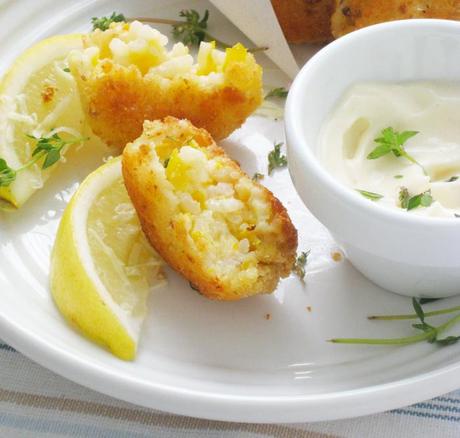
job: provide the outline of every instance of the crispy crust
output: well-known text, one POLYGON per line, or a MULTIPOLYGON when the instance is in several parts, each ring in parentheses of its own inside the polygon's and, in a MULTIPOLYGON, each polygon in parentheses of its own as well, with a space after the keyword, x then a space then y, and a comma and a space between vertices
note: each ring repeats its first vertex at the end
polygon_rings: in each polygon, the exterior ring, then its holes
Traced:
POLYGON ((460 2, 457 0, 336 0, 336 10, 332 17, 331 23, 332 33, 336 38, 363 27, 382 22, 394 20, 416 18, 440 18, 457 20, 460 19, 460 2))
POLYGON ((121 66, 108 59, 101 61, 89 76, 77 72, 77 79, 83 104, 93 131, 108 144, 122 149, 126 144, 141 135, 144 120, 155 120, 170 116, 190 119, 192 123, 209 131, 216 140, 222 139, 241 126, 247 118, 262 102, 262 69, 255 61, 252 55, 248 53, 246 62, 236 62, 228 67, 224 74, 224 80, 221 85, 206 87, 180 76, 169 81, 150 75, 144 76, 135 66, 127 67, 121 66))
POLYGON ((170 266, 187 278, 201 293, 209 298, 223 300, 236 300, 255 294, 273 292, 281 278, 289 275, 295 260, 297 245, 297 232, 291 222, 286 210, 277 198, 268 190, 257 183, 251 182, 263 190, 263 200, 271 206, 273 229, 269 232, 263 232, 257 237, 265 243, 269 243, 276 250, 263 253, 258 258, 258 279, 250 284, 244 283, 238 284, 211 274, 204 264, 204 254, 193 245, 189 233, 182 223, 176 219, 176 207, 161 178, 152 166, 152 161, 156 159, 148 143, 168 134, 184 140, 192 136, 199 146, 206 147, 212 157, 221 156, 226 166, 238 172, 241 178, 248 178, 238 165, 225 154, 224 150, 216 145, 211 137, 205 130, 196 128, 188 122, 178 120, 172 117, 166 117, 163 122, 146 122, 140 146, 132 144, 126 146, 123 155, 123 174, 126 187, 139 216, 143 230, 151 244, 170 266))
POLYGON ((274 9, 287 40, 292 43, 303 43, 307 42, 311 43, 326 42, 332 39, 330 24, 331 16, 334 10, 334 4, 335 0, 271 0, 274 9))

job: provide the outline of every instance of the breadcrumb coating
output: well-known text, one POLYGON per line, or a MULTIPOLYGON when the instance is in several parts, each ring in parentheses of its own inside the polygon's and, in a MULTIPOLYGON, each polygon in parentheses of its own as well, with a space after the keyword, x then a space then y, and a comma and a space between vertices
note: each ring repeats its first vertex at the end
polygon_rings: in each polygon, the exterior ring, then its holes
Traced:
POLYGON ((333 39, 330 26, 331 15, 334 11, 335 4, 335 0, 271 0, 272 5, 287 40, 292 43, 313 43, 326 42, 333 39))
POLYGON ((382 22, 405 19, 416 18, 439 18, 456 20, 460 20, 460 1, 456 0, 336 0, 336 9, 331 21, 332 33, 336 38, 345 34, 363 27, 382 22))
POLYGON ((123 153, 123 174, 126 187, 139 216, 143 230, 151 244, 170 266, 187 278, 204 296, 220 300, 236 300, 257 294, 274 292, 280 278, 289 275, 295 260, 297 245, 297 232, 291 222, 286 210, 277 198, 267 189, 247 176, 234 161, 225 154, 224 150, 216 145, 208 132, 194 127, 189 121, 168 117, 163 121, 145 122, 143 134, 132 143, 128 144, 123 153))
POLYGON ((129 142, 141 135, 144 120, 160 119, 169 115, 190 120, 197 126, 207 129, 216 140, 224 138, 243 124, 246 119, 262 102, 262 70, 253 57, 240 43, 224 52, 216 49, 214 43, 202 42, 196 60, 189 54, 188 48, 181 43, 176 43, 171 50, 166 49, 167 37, 151 27, 135 21, 131 23, 112 23, 107 31, 96 30, 83 38, 85 50, 72 53, 70 57, 70 68, 77 81, 83 105, 92 129, 106 143, 121 149, 129 142))

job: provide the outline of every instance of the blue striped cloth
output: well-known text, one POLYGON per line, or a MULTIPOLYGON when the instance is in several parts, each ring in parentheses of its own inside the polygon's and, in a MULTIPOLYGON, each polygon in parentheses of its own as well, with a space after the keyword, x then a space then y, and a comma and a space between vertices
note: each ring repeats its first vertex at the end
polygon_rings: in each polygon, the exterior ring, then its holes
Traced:
POLYGON ((4 343, 0 343, 0 437, 92 437, 96 438, 141 437, 194 437, 198 438, 227 437, 262 438, 268 437, 285 438, 383 437, 387 438, 460 437, 460 390, 410 407, 377 415, 347 420, 307 424, 254 425, 211 421, 173 415, 143 408, 111 398, 80 386, 58 376, 29 360, 4 343))

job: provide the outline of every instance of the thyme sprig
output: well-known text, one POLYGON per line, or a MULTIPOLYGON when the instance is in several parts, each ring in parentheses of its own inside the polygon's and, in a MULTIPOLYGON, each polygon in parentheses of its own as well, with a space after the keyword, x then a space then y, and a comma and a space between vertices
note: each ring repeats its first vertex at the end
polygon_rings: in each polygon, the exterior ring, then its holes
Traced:
POLYGON ((49 136, 43 136, 38 138, 28 134, 27 137, 36 141, 35 149, 33 151, 30 160, 17 169, 10 168, 5 159, 0 158, 0 187, 7 187, 15 181, 19 173, 29 168, 41 160, 43 160, 41 167, 43 170, 50 167, 60 160, 63 149, 68 145, 80 143, 88 139, 85 138, 72 138, 68 140, 63 140, 57 132, 49 136))
MULTIPOLYGON (((181 10, 179 13, 180 20, 146 17, 139 17, 127 18, 121 13, 113 12, 110 16, 102 17, 93 17, 91 20, 93 26, 93 30, 99 29, 103 31, 109 29, 111 23, 116 22, 127 22, 136 20, 146 23, 172 25, 172 34, 175 40, 189 46, 194 46, 198 47, 202 41, 215 41, 217 45, 223 48, 230 48, 232 46, 218 39, 209 33, 208 29, 209 11, 206 9, 202 17, 198 11, 192 9, 187 10, 181 10)), ((268 47, 263 46, 248 49, 249 52, 255 52, 268 50, 268 47)))
POLYGON ((412 336, 397 338, 335 338, 328 341, 333 343, 348 344, 385 345, 407 345, 419 342, 426 341, 442 346, 446 346, 455 344, 460 340, 460 336, 449 336, 445 338, 440 338, 441 334, 460 322, 460 313, 438 326, 431 325, 426 322, 426 318, 449 313, 460 312, 460 306, 442 310, 425 313, 420 302, 416 298, 412 298, 412 303, 415 313, 404 315, 392 315, 370 316, 369 319, 388 320, 419 319, 420 323, 412 324, 413 328, 422 332, 412 336))
POLYGON ((380 136, 373 141, 378 145, 368 154, 367 159, 377 159, 390 153, 393 153, 397 157, 404 157, 413 163, 419 165, 419 163, 410 155, 407 152, 404 148, 404 144, 411 138, 418 134, 418 131, 409 131, 397 132, 391 127, 387 127, 381 131, 380 136))

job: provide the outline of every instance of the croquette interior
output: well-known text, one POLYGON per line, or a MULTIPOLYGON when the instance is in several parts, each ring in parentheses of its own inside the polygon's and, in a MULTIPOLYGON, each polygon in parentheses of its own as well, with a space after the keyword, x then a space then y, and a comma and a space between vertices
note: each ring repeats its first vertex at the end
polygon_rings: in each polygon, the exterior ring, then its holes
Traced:
POLYGON ((102 31, 98 29, 84 37, 85 50, 80 55, 88 71, 101 61, 110 60, 116 64, 130 68, 136 68, 145 76, 154 75, 168 80, 178 76, 182 76, 192 78, 196 81, 215 84, 223 81, 223 73, 231 62, 244 61, 248 55, 247 50, 240 44, 222 51, 215 48, 215 42, 201 42, 197 56, 196 61, 189 52, 189 48, 182 43, 175 43, 169 51, 167 48, 168 38, 157 30, 136 20, 130 23, 112 23, 107 31, 102 31))
POLYGON ((226 299, 233 299, 250 294, 273 291, 280 277, 288 275, 292 266, 297 240, 295 229, 289 224, 294 234, 285 247, 295 248, 287 256, 285 248, 280 248, 280 237, 284 240, 283 218, 276 217, 277 207, 285 211, 277 199, 274 205, 266 189, 254 182, 240 170, 238 165, 228 158, 221 149, 216 146, 206 131, 195 129, 187 120, 171 123, 166 136, 162 122, 145 122, 144 135, 125 150, 125 154, 130 154, 135 150, 147 159, 154 176, 155 194, 161 194, 161 211, 156 212, 157 219, 156 227, 164 232, 171 226, 188 253, 192 255, 208 278, 217 278, 228 290, 235 291, 235 296, 226 299))

